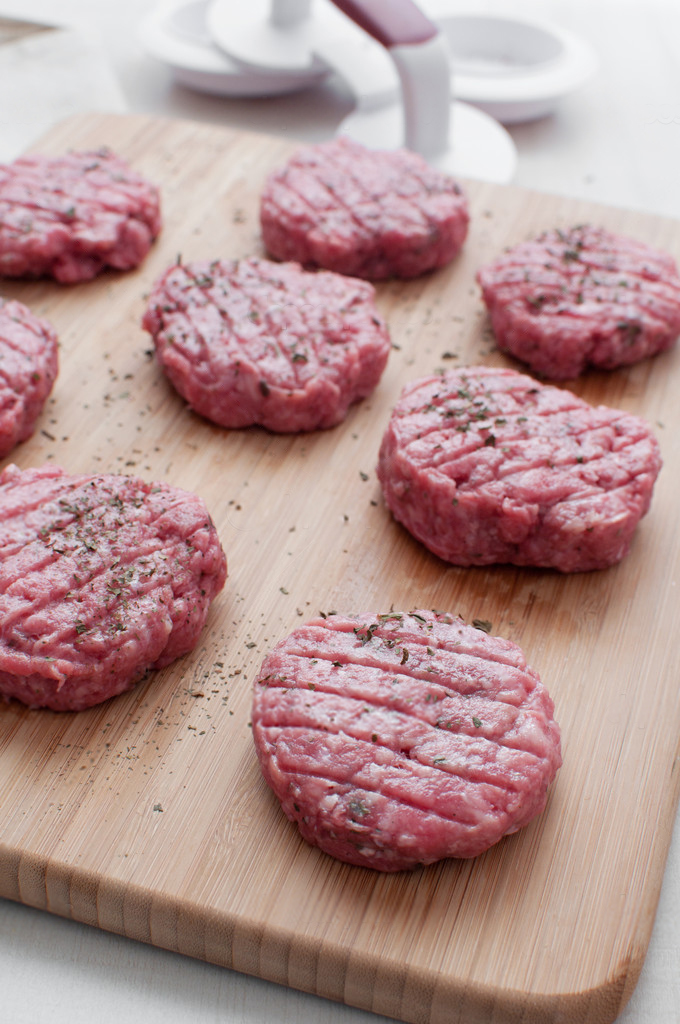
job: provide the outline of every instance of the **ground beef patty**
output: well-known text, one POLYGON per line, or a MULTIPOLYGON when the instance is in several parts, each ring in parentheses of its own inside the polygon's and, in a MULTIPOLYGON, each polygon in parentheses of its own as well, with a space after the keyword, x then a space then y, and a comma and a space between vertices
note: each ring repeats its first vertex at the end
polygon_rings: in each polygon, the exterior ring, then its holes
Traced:
POLYGON ((635 240, 588 225, 548 232, 533 240, 517 245, 477 274, 499 348, 526 363, 536 373, 555 380, 575 378, 589 365, 607 370, 643 359, 670 347, 680 334, 680 280, 674 258, 635 240))
POLYGON ((550 567, 566 572, 602 569, 619 561, 628 551, 636 524, 649 508, 653 486, 661 465, 658 444, 648 424, 639 417, 603 406, 593 407, 570 392, 510 370, 476 366, 414 381, 404 388, 382 440, 377 470, 386 503, 397 520, 430 550, 447 561, 463 566, 503 563, 550 567))
POLYGON ((36 316, 25 306, 17 301, 4 301, 0 298, 0 457, 4 457, 19 443, 32 435, 36 422, 51 391, 58 372, 58 340, 55 330, 47 321, 36 316))
POLYGON ((389 356, 390 342, 386 325, 375 309, 373 285, 328 272, 306 272, 297 264, 281 264, 253 258, 236 261, 221 260, 173 265, 154 286, 142 324, 154 339, 157 357, 173 385, 195 411, 223 427, 238 428, 257 424, 277 432, 307 431, 334 426, 344 418, 351 404, 368 395, 376 387, 389 356))
POLYGON ((299 627, 270 652, 256 681, 252 716, 253 736, 264 777, 305 839, 340 860, 385 871, 407 869, 446 857, 473 857, 526 824, 544 809, 548 788, 561 763, 559 728, 553 718, 553 703, 535 671, 527 667, 522 651, 514 644, 476 629, 449 615, 420 611, 407 614, 345 616, 331 615, 299 627))
POLYGON ((157 188, 133 171, 125 161, 104 147, 97 151, 71 152, 59 157, 40 155, 24 156, 9 164, 0 165, 0 277, 32 277, 51 276, 61 283, 73 283, 91 279, 105 267, 126 270, 136 267, 145 257, 161 226, 159 194, 157 188))
POLYGON ((113 475, 69 476, 55 466, 23 470, 11 465, 0 474, 0 694, 32 706, 72 711, 87 708, 132 687, 147 669, 163 667, 193 648, 203 627, 210 604, 226 579, 226 559, 202 499, 164 483, 149 484, 137 478, 113 475))
POLYGON ((462 246, 468 230, 469 215, 466 197, 455 180, 428 165, 419 155, 409 151, 371 151, 344 137, 299 150, 283 168, 269 175, 261 197, 261 229, 266 248, 272 256, 371 280, 393 277, 410 278, 442 266, 454 258, 462 246))

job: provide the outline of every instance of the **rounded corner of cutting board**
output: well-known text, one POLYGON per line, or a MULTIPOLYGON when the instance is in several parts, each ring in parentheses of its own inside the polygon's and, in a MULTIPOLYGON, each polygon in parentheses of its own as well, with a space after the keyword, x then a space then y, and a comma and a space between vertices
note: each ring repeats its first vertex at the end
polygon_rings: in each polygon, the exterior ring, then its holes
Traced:
POLYGON ((637 983, 646 953, 640 948, 622 957, 621 961, 600 980, 588 986, 557 989, 549 977, 533 991, 521 991, 511 987, 471 982, 462 977, 443 976, 438 970, 416 969, 406 964, 380 962, 377 958, 347 954, 346 950, 327 951, 322 963, 318 950, 298 941, 288 944, 284 940, 285 953, 258 931, 236 943, 251 951, 248 963, 237 956, 228 963, 232 969, 356 1008, 413 1024, 488 1024, 489 1020, 520 1021, 524 1024, 578 1024, 614 1024, 628 1002, 637 983), (262 952, 270 946, 278 952, 270 961, 262 952))

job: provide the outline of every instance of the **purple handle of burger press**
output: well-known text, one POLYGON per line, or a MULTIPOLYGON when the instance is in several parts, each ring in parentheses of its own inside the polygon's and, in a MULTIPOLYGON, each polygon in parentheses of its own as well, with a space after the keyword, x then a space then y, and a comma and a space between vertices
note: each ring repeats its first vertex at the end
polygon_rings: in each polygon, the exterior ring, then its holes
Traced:
POLYGON ((407 148, 419 153, 427 159, 438 158, 449 152, 450 109, 452 98, 449 56, 445 37, 412 0, 333 0, 334 4, 361 28, 385 47, 393 60, 399 76, 404 120, 404 142, 407 148))
POLYGON ((423 43, 437 35, 438 29, 412 0, 331 0, 335 5, 361 28, 389 50, 394 46, 423 43))

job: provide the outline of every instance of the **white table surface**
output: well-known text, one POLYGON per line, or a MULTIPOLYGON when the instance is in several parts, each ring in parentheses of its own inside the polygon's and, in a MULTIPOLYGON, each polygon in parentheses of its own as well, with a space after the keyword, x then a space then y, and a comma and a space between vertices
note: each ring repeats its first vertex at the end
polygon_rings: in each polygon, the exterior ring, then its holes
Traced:
MULTIPOLYGON (((680 219, 680 3, 675 0, 478 0, 477 9, 550 19, 589 40, 599 53, 600 71, 592 81, 562 102, 553 116, 510 129, 520 153, 515 183, 536 189, 639 209, 680 219)), ((158 1024, 378 1024, 383 1018, 183 957, 5 901, 0 901, 0 1024, 119 1024, 120 1020, 158 1024)), ((56 103, 55 67, 41 61, 19 62, 0 48, 0 160, 10 159, 62 114, 93 107, 196 119, 312 141, 330 137, 347 109, 347 91, 336 81, 318 90, 272 100, 226 100, 190 91, 175 84, 169 70, 144 54, 136 29, 155 0, 0 0, 0 16, 37 20, 78 29, 95 52, 69 61, 71 77, 77 67, 84 87, 62 90, 56 103)), ((680 825, 677 821, 651 942, 639 984, 618 1020, 622 1024, 680 1024, 680 825)), ((451 0, 452 9, 473 6, 451 0)))

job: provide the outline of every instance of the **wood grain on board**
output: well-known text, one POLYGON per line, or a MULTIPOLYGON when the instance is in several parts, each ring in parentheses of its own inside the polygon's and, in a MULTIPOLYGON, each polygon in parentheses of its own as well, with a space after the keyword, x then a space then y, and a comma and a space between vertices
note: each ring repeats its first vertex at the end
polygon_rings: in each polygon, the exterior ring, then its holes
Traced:
POLYGON ((501 186, 468 182, 473 217, 463 256, 433 276, 378 286, 378 302, 390 325, 394 347, 380 387, 333 431, 279 437, 258 429, 227 432, 194 416, 164 379, 139 323, 150 285, 173 260, 261 254, 257 200, 263 179, 292 149, 290 142, 190 123, 133 116, 87 115, 57 126, 37 148, 49 152, 109 145, 162 187, 165 230, 142 267, 130 274, 105 273, 91 283, 68 287, 46 282, 0 282, 0 295, 19 298, 54 324, 60 336, 61 373, 35 435, 7 459, 25 467, 51 460, 71 472, 121 471, 198 491, 208 504, 229 560, 229 578, 195 651, 119 698, 77 715, 28 710, 16 703, 0 707, 0 895, 177 951, 416 1024, 607 1023, 617 1016, 635 985, 648 944, 677 802, 680 711, 676 617, 680 538, 677 515, 680 449, 677 350, 613 374, 592 373, 570 386, 585 398, 645 415, 654 426, 665 458, 650 512, 639 527, 630 555, 612 570, 571 576, 502 566, 464 571, 437 560, 392 521, 383 504, 374 472, 380 437, 404 381, 454 364, 508 362, 494 349, 473 274, 503 247, 548 227, 593 220, 680 254, 680 225, 663 219, 501 186), (554 697, 565 759, 543 816, 473 861, 453 861, 390 876, 340 864, 302 842, 261 779, 249 730, 250 686, 266 650, 288 631, 318 611, 387 611, 429 606, 491 621, 493 632, 518 642, 554 697))

